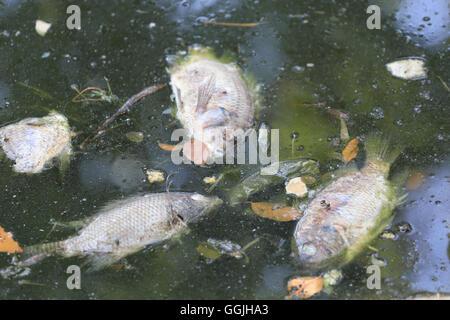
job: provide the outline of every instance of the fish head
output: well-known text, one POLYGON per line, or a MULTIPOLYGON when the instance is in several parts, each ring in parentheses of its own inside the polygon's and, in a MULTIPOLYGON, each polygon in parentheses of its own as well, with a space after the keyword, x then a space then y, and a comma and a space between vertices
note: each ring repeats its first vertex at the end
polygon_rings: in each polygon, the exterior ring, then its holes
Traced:
POLYGON ((200 194, 196 193, 192 193, 187 195, 182 201, 184 202, 184 209, 177 212, 183 219, 186 223, 194 221, 198 219, 202 216, 211 212, 220 206, 224 202, 216 196, 204 196, 200 194))
POLYGON ((346 247, 344 240, 336 227, 331 225, 327 225, 323 226, 318 226, 312 230, 296 230, 295 237, 295 244, 297 248, 296 252, 300 263, 304 267, 321 269, 319 268, 327 267, 335 262, 341 255, 342 248, 346 247))

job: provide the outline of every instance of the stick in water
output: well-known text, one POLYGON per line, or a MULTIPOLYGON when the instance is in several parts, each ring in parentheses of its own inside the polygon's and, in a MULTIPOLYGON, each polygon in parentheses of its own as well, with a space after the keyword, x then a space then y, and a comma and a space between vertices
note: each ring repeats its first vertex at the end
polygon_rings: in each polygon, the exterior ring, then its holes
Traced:
POLYGON ((119 109, 98 128, 87 137, 80 145, 80 149, 83 149, 86 143, 92 138, 98 134, 103 130, 120 115, 128 111, 130 107, 142 99, 166 86, 166 83, 161 85, 152 86, 144 89, 142 91, 128 99, 119 109))

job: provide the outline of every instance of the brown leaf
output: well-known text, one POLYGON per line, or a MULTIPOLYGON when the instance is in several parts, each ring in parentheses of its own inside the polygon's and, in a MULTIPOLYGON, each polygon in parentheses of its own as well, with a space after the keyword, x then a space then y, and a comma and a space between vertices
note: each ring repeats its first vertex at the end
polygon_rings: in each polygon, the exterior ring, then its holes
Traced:
POLYGON ((349 162, 357 156, 359 150, 358 147, 358 142, 359 142, 357 138, 354 138, 349 142, 342 152, 342 157, 344 162, 347 163, 349 162))
POLYGON ((192 139, 191 140, 191 141, 184 144, 183 147, 183 155, 190 160, 194 162, 194 164, 199 165, 203 165, 205 164, 209 154, 209 150, 207 146, 202 142, 198 140, 192 139))
POLYGON ((302 215, 295 209, 291 207, 286 206, 281 208, 278 204, 263 202, 251 202, 251 207, 254 212, 259 215, 266 218, 277 221, 290 221, 299 219, 302 215))
POLYGON ((182 149, 183 147, 182 145, 176 144, 178 145, 173 145, 161 143, 158 143, 158 145, 162 150, 169 151, 177 151, 182 149))
POLYGON ((287 289, 290 294, 285 298, 292 299, 295 295, 299 299, 307 299, 314 295, 322 290, 323 286, 323 282, 322 277, 298 277, 300 278, 295 278, 289 281, 287 289))
POLYGON ((13 253, 20 253, 24 251, 22 249, 17 242, 13 240, 12 235, 13 234, 9 232, 5 232, 3 228, 0 225, 0 252, 13 253))
POLYGON ((424 180, 424 175, 422 172, 418 171, 412 170, 409 175, 408 179, 405 186, 407 190, 413 190, 417 189, 423 184, 424 180))

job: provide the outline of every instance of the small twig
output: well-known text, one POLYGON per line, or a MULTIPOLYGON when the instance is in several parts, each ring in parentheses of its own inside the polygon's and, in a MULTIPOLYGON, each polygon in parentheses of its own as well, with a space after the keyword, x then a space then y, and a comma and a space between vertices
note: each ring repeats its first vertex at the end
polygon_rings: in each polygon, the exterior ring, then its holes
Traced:
POLYGON ((166 83, 161 85, 152 86, 146 88, 126 101, 119 109, 98 128, 85 139, 80 145, 80 149, 83 149, 85 145, 92 137, 96 136, 99 132, 103 130, 112 122, 119 116, 129 111, 129 108, 142 99, 166 86, 166 83))
POLYGON ((102 101, 102 99, 96 99, 86 98, 81 100, 77 100, 77 98, 83 95, 83 93, 89 90, 94 90, 105 93, 105 91, 97 87, 87 87, 77 94, 72 100, 72 102, 76 103, 90 101, 102 101))
POLYGON ((264 22, 245 23, 238 23, 224 22, 220 22, 205 20, 201 20, 202 23, 206 24, 210 24, 220 26, 242 27, 254 27, 259 25, 264 22))
POLYGON ((437 76, 439 80, 440 80, 443 85, 447 90, 448 91, 450 92, 450 90, 448 86, 444 80, 439 76, 437 76))

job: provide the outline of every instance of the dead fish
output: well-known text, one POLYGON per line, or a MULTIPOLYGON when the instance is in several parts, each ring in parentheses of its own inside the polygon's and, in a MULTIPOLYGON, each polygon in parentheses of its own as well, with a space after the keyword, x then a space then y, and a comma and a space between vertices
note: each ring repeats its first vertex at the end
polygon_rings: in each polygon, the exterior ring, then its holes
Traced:
POLYGON ((80 256, 87 256, 90 264, 90 270, 98 270, 108 266, 126 256, 142 249, 148 245, 157 243, 170 238, 186 228, 186 224, 194 221, 217 208, 223 202, 217 197, 207 197, 196 193, 169 192, 165 193, 155 193, 132 197, 109 204, 102 209, 98 214, 84 222, 84 226, 77 235, 62 241, 32 246, 24 248, 24 254, 27 259, 21 261, 18 265, 25 266, 35 263, 43 258, 56 253, 65 257, 80 256))
POLYGON ((72 154, 72 149, 71 140, 72 134, 66 117, 61 114, 52 111, 47 116, 40 118, 27 118, 15 123, 0 128, 0 144, 6 156, 15 162, 13 167, 14 171, 21 173, 38 173, 47 168, 51 167, 53 159, 60 159, 63 168, 67 164, 72 154))
POLYGON ((320 269, 334 264, 339 267, 349 262, 386 228, 393 217, 392 211, 407 196, 399 191, 400 179, 394 182, 387 179, 391 165, 401 152, 401 148, 395 148, 389 145, 388 140, 376 135, 370 135, 366 140, 367 161, 363 169, 359 170, 355 167, 342 170, 340 177, 320 191, 310 203, 305 211, 304 216, 299 220, 294 233, 295 251, 302 266, 314 269, 320 269))
MULTIPOLYGON (((233 140, 240 132, 244 133, 253 125, 255 106, 255 94, 247 84, 239 67, 233 63, 223 63, 212 54, 210 48, 192 48, 189 53, 188 59, 176 65, 170 69, 171 84, 177 107, 177 117, 188 132, 189 137, 204 144, 207 148, 203 163, 224 156, 224 143, 233 140)), ((192 160, 191 156, 187 156, 192 160)))

